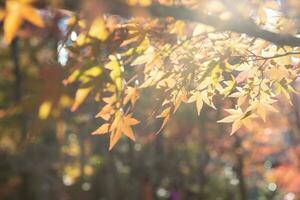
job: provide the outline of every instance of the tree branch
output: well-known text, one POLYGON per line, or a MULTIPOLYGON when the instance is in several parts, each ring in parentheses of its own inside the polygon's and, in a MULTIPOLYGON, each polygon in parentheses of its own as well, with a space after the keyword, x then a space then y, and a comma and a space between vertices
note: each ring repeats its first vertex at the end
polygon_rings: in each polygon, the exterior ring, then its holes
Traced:
POLYGON ((179 20, 191 21, 208 25, 213 27, 220 31, 230 31, 238 33, 242 33, 246 34, 251 37, 258 38, 265 40, 277 45, 282 46, 300 47, 300 38, 287 34, 282 34, 269 31, 263 29, 257 25, 251 20, 240 19, 222 20, 217 16, 211 15, 206 14, 200 11, 196 10, 189 9, 185 7, 172 7, 155 4, 148 7, 132 7, 125 4, 123 5, 116 5, 116 8, 111 10, 112 14, 114 14, 127 17, 131 14, 136 12, 130 12, 136 10, 143 11, 137 13, 149 13, 155 17, 172 17, 179 20))
MULTIPOLYGON (((18 43, 18 38, 16 38, 12 41, 11 45, 11 49, 10 54, 11 52, 11 57, 14 67, 15 84, 14 87, 15 98, 14 99, 17 105, 20 106, 19 104, 20 104, 22 97, 22 87, 21 89, 22 83, 22 78, 20 66, 20 55, 18 43)), ((19 123, 18 121, 19 125, 20 131, 22 135, 22 140, 24 141, 26 137, 27 133, 27 129, 26 118, 23 112, 23 110, 18 117, 19 123)))

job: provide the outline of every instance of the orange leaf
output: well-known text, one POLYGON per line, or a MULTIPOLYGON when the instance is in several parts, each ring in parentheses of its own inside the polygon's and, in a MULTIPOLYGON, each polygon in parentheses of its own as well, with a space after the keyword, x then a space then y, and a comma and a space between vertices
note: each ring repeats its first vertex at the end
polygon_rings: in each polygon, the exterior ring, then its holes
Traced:
POLYGON ((131 117, 131 114, 128 115, 124 117, 123 118, 121 125, 122 129, 122 131, 124 134, 125 135, 134 141, 135 141, 135 137, 131 127, 133 125, 135 125, 139 123, 139 121, 131 117))
POLYGON ((37 10, 30 6, 30 1, 13 1, 9 0, 11 1, 6 1, 6 15, 4 21, 4 41, 8 44, 12 41, 21 25, 22 25, 23 20, 25 19, 31 23, 39 27, 44 27, 44 23, 42 19, 38 13, 37 10))
POLYGON ((4 22, 4 41, 8 44, 12 41, 21 25, 23 20, 22 17, 21 9, 21 5, 19 2, 13 1, 7 1, 6 4, 6 9, 7 11, 6 16, 4 22))
POLYGON ((129 125, 136 125, 140 123, 139 121, 134 118, 131 117, 131 113, 130 115, 128 115, 124 117, 124 121, 129 125))
POLYGON ((109 132, 109 130, 110 124, 106 124, 108 123, 101 125, 99 128, 92 133, 93 135, 98 134, 104 134, 108 132, 109 132))
POLYGON ((126 97, 125 95, 123 103, 124 105, 127 104, 130 100, 131 102, 131 104, 134 105, 138 97, 138 93, 137 89, 132 87, 128 87, 126 91, 126 97))
POLYGON ((117 100, 115 95, 114 95, 110 97, 105 97, 104 96, 103 101, 108 104, 112 104, 117 100))
POLYGON ((4 19, 5 15, 5 11, 2 9, 0 9, 0 21, 2 21, 4 19))
POLYGON ((110 137, 110 141, 109 150, 113 150, 112 149, 119 140, 121 136, 121 129, 119 128, 117 129, 111 133, 110 137))
POLYGON ((126 136, 134 141, 135 141, 135 137, 132 130, 131 126, 129 125, 124 121, 122 121, 124 122, 120 124, 122 131, 126 136))
POLYGON ((36 26, 43 28, 45 26, 43 21, 41 17, 38 13, 36 9, 35 9, 31 6, 25 4, 25 5, 22 6, 22 16, 28 21, 36 26))
POLYGON ((114 111, 112 107, 110 107, 112 106, 108 104, 104 106, 99 113, 95 116, 96 118, 100 117, 107 121, 110 118, 114 111))
POLYGON ((121 115, 120 112, 116 112, 115 115, 114 121, 113 121, 109 130, 110 131, 112 131, 113 133, 114 130, 119 128, 120 123, 121 119, 121 115))

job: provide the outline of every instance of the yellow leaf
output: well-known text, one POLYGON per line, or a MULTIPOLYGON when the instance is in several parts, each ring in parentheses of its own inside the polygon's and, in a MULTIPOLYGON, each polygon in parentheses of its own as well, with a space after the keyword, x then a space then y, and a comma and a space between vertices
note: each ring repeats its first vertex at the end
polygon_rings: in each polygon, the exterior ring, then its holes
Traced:
POLYGON ((49 115, 51 110, 52 104, 50 101, 46 101, 42 103, 39 108, 39 111, 38 115, 41 120, 43 120, 47 119, 49 115))
POLYGON ((262 118, 265 123, 266 120, 267 113, 268 111, 273 112, 278 112, 273 106, 268 103, 264 102, 257 102, 251 106, 250 109, 255 110, 258 115, 262 118))
POLYGON ((156 118, 164 118, 170 115, 171 109, 171 107, 169 107, 167 108, 160 113, 156 118))
POLYGON ((171 30, 170 32, 173 33, 179 34, 177 35, 181 37, 184 36, 185 32, 185 28, 186 26, 185 22, 181 20, 177 20, 174 25, 174 26, 171 30))
POLYGON ((138 92, 136 88, 132 87, 128 87, 126 91, 125 90, 126 96, 124 98, 123 104, 126 105, 130 100, 131 102, 131 104, 134 105, 138 97, 138 92))
POLYGON ((242 121, 239 120, 234 122, 233 121, 232 128, 230 135, 232 135, 239 129, 240 129, 243 124, 242 121))
POLYGON ((89 88, 79 88, 76 93, 75 98, 75 100, 71 108, 71 110, 72 112, 76 110, 77 110, 77 109, 83 102, 91 91, 92 89, 92 87, 87 87, 89 88))
POLYGON ((256 107, 256 111, 258 115, 262 118, 265 123, 266 120, 266 109, 264 107, 261 103, 257 103, 256 107))
POLYGON ((225 88, 220 90, 220 94, 224 96, 225 97, 226 97, 231 93, 234 88, 235 84, 235 81, 234 80, 230 81, 232 80, 228 81, 224 81, 224 82, 227 86, 228 87, 223 87, 225 88))
POLYGON ((59 105, 63 108, 67 108, 71 106, 73 102, 72 101, 71 97, 70 97, 67 95, 62 95, 59 100, 59 105))
POLYGON ((76 81, 76 80, 80 75, 80 70, 77 69, 73 71, 68 77, 69 78, 67 78, 62 82, 66 85, 72 83, 75 81, 76 81))
POLYGON ((99 17, 95 19, 92 24, 90 28, 89 33, 90 36, 98 39, 102 41, 106 40, 109 35, 108 31, 106 29, 104 21, 101 17, 99 17))
POLYGON ((195 102, 196 104, 197 114, 200 115, 201 110, 203 106, 203 99, 202 101, 201 93, 199 92, 197 92, 193 94, 188 101, 188 103, 190 103, 195 102))
POLYGON ((176 96, 174 103, 174 113, 175 113, 181 104, 181 103, 186 101, 187 97, 186 96, 186 92, 184 91, 179 91, 179 92, 176 96))
POLYGON ((84 74, 85 76, 96 77, 101 75, 102 74, 102 70, 100 66, 94 66, 90 68, 84 72, 84 74))
POLYGON ((239 114, 235 115, 231 115, 226 117, 221 120, 218 121, 218 123, 231 123, 237 120, 241 119, 243 114, 239 114))
POLYGON ((203 102, 201 96, 197 96, 196 99, 196 107, 198 115, 200 115, 201 110, 203 106, 203 102))
POLYGON ((157 134, 159 134, 165 126, 169 120, 170 119, 170 115, 169 115, 165 117, 162 124, 160 128, 156 133, 157 134))
POLYGON ((237 108, 239 109, 226 109, 227 112, 231 114, 223 119, 218 121, 218 123, 232 123, 232 129, 230 135, 232 135, 243 125, 249 128, 249 123, 251 126, 251 120, 249 119, 256 117, 254 114, 252 114, 251 110, 245 112, 245 113, 240 109, 242 108, 237 108))
POLYGON ((105 66, 106 68, 111 70, 110 75, 111 78, 114 82, 118 92, 122 91, 123 83, 121 76, 122 72, 122 68, 117 59, 113 56, 112 56, 110 57, 111 61, 105 66))
POLYGON ((272 80, 280 82, 278 81, 280 81, 284 78, 288 78, 289 76, 289 74, 288 69, 282 66, 278 67, 272 67, 270 70, 266 71, 266 75, 272 80))
POLYGON ((83 33, 79 34, 76 40, 76 44, 79 46, 81 46, 85 44, 90 42, 91 40, 92 39, 88 38, 86 33, 83 33))
POLYGON ((122 91, 123 83, 122 85, 123 82, 121 78, 119 77, 115 79, 115 84, 118 92, 122 91))
POLYGON ((214 105, 212 100, 212 96, 209 96, 208 92, 207 91, 203 91, 202 90, 201 95, 203 102, 214 109, 216 109, 215 105, 214 105))
POLYGON ((286 56, 282 56, 284 57, 277 58, 276 61, 278 64, 282 66, 289 65, 292 63, 291 58, 292 57, 286 56))

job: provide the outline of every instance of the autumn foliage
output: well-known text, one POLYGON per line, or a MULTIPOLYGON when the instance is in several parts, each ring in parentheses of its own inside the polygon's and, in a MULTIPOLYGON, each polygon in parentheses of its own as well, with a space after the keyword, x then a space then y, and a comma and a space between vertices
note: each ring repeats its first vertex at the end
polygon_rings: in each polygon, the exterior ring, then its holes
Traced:
MULTIPOLYGON (((0 74, 3 78, 0 96, 1 105, 0 112, 3 145, 13 146, 12 151, 21 152, 32 142, 43 140, 48 130, 53 131, 63 153, 71 157, 82 156, 80 174, 77 170, 68 180, 72 182, 83 173, 93 174, 92 168, 84 167, 85 162, 84 155, 92 149, 78 153, 78 145, 82 150, 100 136, 109 142, 108 149, 112 150, 118 146, 124 136, 136 142, 130 145, 152 145, 159 136, 167 139, 158 146, 171 154, 181 151, 183 141, 191 157, 198 155, 197 151, 203 150, 200 168, 209 172, 221 170, 217 165, 224 160, 229 163, 224 169, 225 177, 228 169, 236 171, 236 177, 231 179, 231 185, 239 185, 239 195, 235 199, 249 199, 252 194, 246 192, 248 183, 256 193, 259 184, 266 180, 271 181, 267 188, 273 192, 281 186, 286 195, 273 193, 263 199, 282 198, 290 200, 299 198, 299 160, 299 139, 298 82, 300 58, 299 17, 300 3, 296 0, 233 1, 221 0, 115 0, 107 1, 103 0, 75 1, 6 0, 0 2, 1 38, 1 65, 0 74), (261 182, 246 183, 245 177, 250 177, 254 167, 261 182), (82 132, 79 139, 70 136, 70 145, 65 145, 68 130, 70 135, 74 132, 82 132), (283 131, 288 133, 294 142, 284 140, 283 131), (272 133, 283 139, 272 143, 272 133), (269 160, 276 154, 274 163, 269 165, 269 160), (282 153, 288 159, 282 160, 282 153), (178 144, 178 149, 174 148, 173 144, 178 144), (232 155, 223 152, 233 151, 232 155), (258 164, 263 162, 264 168, 258 164), (288 116, 294 112, 293 117, 288 116)), ((204 172, 199 179, 204 188, 192 190, 194 195, 191 199, 216 198, 205 187, 208 183, 204 172)), ((182 174, 189 176, 199 168, 193 168, 193 162, 186 161, 175 165, 182 174)), ((143 180, 143 188, 148 191, 154 188, 147 174, 143 180)), ((70 173, 74 165, 62 168, 70 173)), ((188 196, 188 191, 179 191, 188 196)), ((115 196, 107 199, 119 199, 115 196)))

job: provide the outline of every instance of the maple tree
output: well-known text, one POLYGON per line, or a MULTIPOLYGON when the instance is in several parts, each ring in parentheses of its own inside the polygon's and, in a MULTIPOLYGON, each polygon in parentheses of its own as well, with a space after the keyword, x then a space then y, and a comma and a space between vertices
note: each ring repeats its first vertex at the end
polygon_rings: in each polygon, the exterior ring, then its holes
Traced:
MULTIPOLYGON (((264 141, 264 136, 258 136, 262 128, 276 117, 280 117, 287 107, 292 109, 296 99, 300 60, 299 13, 300 4, 298 0, 266 0, 262 1, 252 0, 112 0, 65 1, 50 0, 46 1, 34 0, 5 0, 0 2, 1 40, 1 66, 0 73, 3 78, 3 91, 0 95, 0 120, 4 119, 5 134, 12 133, 20 147, 49 128, 54 129, 60 141, 67 129, 91 133, 95 139, 99 135, 109 142, 108 149, 112 150, 124 135, 131 140, 148 144, 152 137, 143 135, 143 131, 156 133, 157 137, 166 137, 175 143, 177 136, 160 136, 161 132, 176 129, 173 120, 182 115, 182 110, 192 107, 188 117, 209 118, 214 109, 218 114, 213 123, 201 127, 226 127, 223 135, 201 136, 202 139, 220 149, 213 153, 221 159, 230 160, 221 152, 232 144, 238 160, 258 159, 249 146, 268 151, 261 156, 265 158, 272 154, 273 146, 266 149, 255 143, 264 141), (5 122, 16 120, 17 127, 5 122), (223 136, 229 141, 223 144, 223 136), (244 152, 240 153, 239 148, 244 148, 244 152), (149 125, 153 130, 149 131, 149 125)), ((265 177, 272 180, 282 177, 282 171, 289 170, 295 177, 299 173, 296 167, 285 164, 265 177)), ((236 170, 240 175, 240 196, 247 196, 243 182, 243 172, 236 170)), ((289 185, 285 179, 278 183, 296 194, 295 184, 289 185)), ((63 148, 67 155, 79 154, 71 145, 63 148)), ((188 126, 195 127, 198 122, 193 118, 188 126)), ((182 123, 177 128, 192 131, 182 123)), ((191 152, 200 148, 188 147, 191 152)), ((194 143, 182 136, 187 143, 194 143)), ((73 138, 73 143, 81 143, 73 138)), ((295 154, 288 153, 289 158, 295 154)), ((238 169, 243 167, 236 163, 238 169)), ((198 137, 193 135, 191 140, 198 137)), ((207 152, 211 150, 201 149, 207 152)), ((245 171, 250 174, 246 167, 245 171)))
POLYGON ((204 104, 216 109, 212 100, 217 96, 234 99, 237 103, 234 108, 228 110, 230 115, 219 122, 232 123, 231 135, 244 125, 249 127, 251 121, 259 117, 266 122, 267 112, 278 112, 275 107, 276 97, 282 94, 290 101, 290 93, 295 92, 292 86, 293 81, 297 78, 298 66, 296 59, 299 54, 297 44, 300 40, 291 34, 296 31, 296 27, 290 27, 290 35, 280 32, 283 28, 283 21, 292 25, 294 20, 282 14, 280 4, 273 1, 240 3, 233 8, 234 12, 227 8, 227 3, 222 1, 206 2, 164 2, 138 1, 128 1, 129 5, 121 4, 125 8, 140 8, 142 14, 136 18, 121 19, 113 15, 108 15, 103 11, 104 15, 91 14, 90 2, 84 5, 86 10, 79 14, 70 17, 67 22, 71 30, 79 36, 64 47, 70 50, 69 60, 66 65, 70 66, 71 75, 66 79, 65 84, 80 82, 80 87, 76 93, 73 111, 94 91, 98 102, 102 100, 106 104, 96 116, 101 117, 109 123, 104 125, 111 133, 111 143, 115 144, 119 139, 119 133, 123 132, 127 136, 133 140, 130 125, 125 120, 129 112, 131 116, 140 93, 150 87, 163 91, 164 95, 159 100, 163 107, 154 111, 157 118, 164 118, 159 133, 182 103, 190 103, 195 102, 198 116, 204 104), (257 11, 255 16, 240 12, 241 6, 248 6, 257 11), (281 16, 274 20, 267 17, 271 12, 281 16), (153 19, 149 21, 146 14, 153 15, 153 19), (240 16, 240 21, 234 21, 236 16, 240 16), (174 17, 169 19, 156 18, 156 17, 174 17), (266 30, 262 26, 267 26, 272 31, 266 30), (91 84, 97 80, 102 83, 96 84, 91 84), (87 51, 82 56, 77 53, 87 51))
MULTIPOLYGON (((64 37, 60 48, 67 48, 70 52, 67 64, 70 68, 71 75, 63 81, 66 85, 75 82, 79 82, 80 86, 76 93, 72 110, 75 111, 84 101, 92 91, 96 90, 97 101, 103 100, 107 105, 95 116, 100 117, 109 122, 112 145, 119 140, 119 132, 122 132, 130 138, 134 139, 130 126, 137 123, 126 122, 126 115, 132 111, 141 91, 151 87, 164 91, 164 96, 160 100, 165 110, 160 114, 156 114, 158 118, 165 118, 160 131, 182 103, 196 103, 198 116, 204 103, 215 109, 213 99, 216 95, 236 99, 235 108, 227 111, 231 115, 218 122, 233 123, 231 135, 243 125, 248 125, 252 118, 261 117, 265 122, 268 111, 277 112, 274 106, 276 96, 283 94, 289 99, 290 92, 295 92, 292 86, 293 81, 297 78, 298 70, 297 61, 293 61, 299 54, 297 45, 298 39, 291 34, 297 30, 293 25, 293 19, 283 13, 279 3, 273 1, 238 3, 232 10, 227 8, 227 3, 222 1, 206 2, 191 2, 187 4, 183 2, 163 2, 139 1, 128 1, 129 5, 119 3, 125 8, 140 6, 142 18, 148 14, 153 15, 153 20, 139 18, 131 18, 124 20, 114 15, 108 16, 103 9, 99 11, 103 14, 94 13, 93 0, 82 4, 83 10, 79 13, 67 13, 68 18, 65 23, 69 30, 64 37), (240 13, 241 6, 247 6, 257 11, 256 16, 250 16, 251 13, 240 13), (283 22, 289 23, 290 27, 289 35, 280 32, 285 31, 283 22), (279 15, 275 20, 267 16, 270 12, 279 15), (76 34, 76 39, 70 40, 70 34, 76 34), (155 18, 169 16, 174 18, 167 19, 155 18), (233 21, 236 16, 240 17, 240 21, 233 21), (262 27, 267 26, 272 31, 266 30, 262 27), (107 98, 115 99, 107 102, 107 98)), ((3 19, 4 41, 9 44, 21 28, 22 22, 27 21, 41 28, 45 27, 41 14, 34 6, 35 1, 22 1, 10 0, 5 2, 5 6, 1 11, 1 19, 3 19)), ((41 112, 51 112, 44 104, 40 106, 41 112)))

